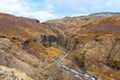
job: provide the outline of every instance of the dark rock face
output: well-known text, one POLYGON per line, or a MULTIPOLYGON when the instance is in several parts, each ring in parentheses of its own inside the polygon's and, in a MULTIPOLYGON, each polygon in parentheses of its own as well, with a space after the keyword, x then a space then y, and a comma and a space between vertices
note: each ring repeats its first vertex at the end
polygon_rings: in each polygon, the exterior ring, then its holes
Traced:
POLYGON ((69 49, 71 49, 75 48, 77 50, 70 55, 69 55, 68 59, 75 63, 80 69, 81 67, 83 71, 86 71, 93 75, 98 79, 107 80, 119 80, 120 68, 120 55, 119 48, 120 28, 119 20, 120 22, 120 15, 113 14, 113 13, 100 13, 102 14, 97 14, 95 15, 102 15, 102 17, 98 17, 94 18, 96 16, 93 16, 81 17, 73 18, 65 18, 57 20, 52 20, 45 23, 50 24, 54 23, 54 27, 61 30, 64 28, 63 33, 68 37, 66 38, 69 46, 69 49), (74 24, 75 26, 71 28, 67 26, 69 26, 69 24, 73 25, 74 24), (86 22, 82 21, 80 20, 85 20, 86 22), (93 18, 94 20, 91 21, 93 18), (113 15, 111 17, 111 14, 113 15), (107 16, 107 17, 105 16, 106 14, 107 16), (76 22, 78 21, 79 23, 76 22), (87 21, 86 19, 87 17, 87 21), (82 23, 84 22, 84 24, 82 23), (61 24, 61 28, 60 26, 61 24), (114 15, 116 16, 113 16, 114 15), (80 23, 82 24, 79 24, 80 23), (63 27, 64 26, 66 27, 63 27))
MULTIPOLYGON (((35 80, 45 80, 49 79, 54 80, 60 79, 58 80, 63 80, 65 79, 63 74, 67 75, 68 76, 72 74, 70 74, 64 73, 63 70, 56 66, 56 64, 49 63, 49 57, 52 61, 61 55, 62 52, 60 48, 57 48, 58 44, 58 37, 53 35, 55 35, 55 33, 46 26, 43 27, 39 22, 39 21, 35 19, 31 19, 22 17, 16 17, 12 15, 6 14, 0 14, 0 65, 9 67, 10 68, 14 68, 18 70, 27 74, 27 75, 35 80), (55 50, 56 52, 53 51, 55 50), (52 53, 54 54, 51 54, 52 53), (57 55, 54 55, 55 54, 57 55)), ((71 80, 78 80, 74 77, 70 77, 71 80)))
POLYGON ((119 59, 120 53, 119 55, 120 51, 119 49, 120 45, 119 47, 120 43, 120 40, 117 40, 115 39, 111 48, 111 50, 110 50, 107 58, 106 65, 114 69, 115 70, 120 70, 120 63, 119 65, 120 61, 119 59))
MULTIPOLYGON (((46 79, 55 80, 76 80, 79 78, 74 77, 72 73, 67 72, 57 66, 54 62, 57 59, 61 56, 67 51, 74 50, 69 56, 66 60, 67 62, 62 61, 65 64, 69 63, 73 64, 74 63, 74 66, 69 65, 71 68, 82 69, 81 71, 90 73, 98 79, 105 80, 118 80, 120 79, 119 74, 120 76, 120 49, 119 51, 120 45, 120 16, 118 15, 107 17, 84 16, 70 18, 66 18, 55 20, 44 22, 43 24, 39 23, 39 21, 35 19, 31 19, 22 17, 17 17, 10 15, 4 14, 0 14, 0 65, 6 66, 12 68, 16 68, 16 69, 26 73, 29 77, 31 77, 36 80, 48 80, 46 79)), ((113 13, 103 13, 103 14, 107 15, 113 13)))
POLYGON ((42 35, 41 37, 41 41, 43 45, 43 46, 48 47, 54 46, 57 47, 58 45, 58 38, 52 35, 48 36, 42 35))
POLYGON ((4 38, 0 38, 0 41, 2 41, 2 43, 0 43, 1 47, 0 48, 0 65, 5 66, 12 68, 16 68, 16 69, 26 73, 27 75, 31 76, 32 75, 35 79, 34 74, 36 71, 35 72, 35 67, 38 66, 38 63, 41 63, 38 59, 31 55, 26 54, 26 52, 25 52, 17 46, 16 45, 16 44, 12 42, 8 39, 4 38))
POLYGON ((82 68, 89 72, 93 75, 99 79, 103 79, 107 80, 112 79, 119 79, 120 77, 117 75, 120 74, 120 68, 119 64, 120 62, 119 58, 120 60, 119 44, 120 40, 118 40, 118 38, 113 35, 109 34, 110 35, 106 34, 108 35, 97 36, 97 41, 96 38, 91 37, 89 41, 85 43, 83 47, 77 45, 78 52, 77 50, 74 54, 74 56, 72 60, 76 63, 74 64, 76 64, 81 68, 82 68))
POLYGON ((25 41, 23 47, 24 49, 30 53, 29 48, 29 42, 31 41, 25 41))

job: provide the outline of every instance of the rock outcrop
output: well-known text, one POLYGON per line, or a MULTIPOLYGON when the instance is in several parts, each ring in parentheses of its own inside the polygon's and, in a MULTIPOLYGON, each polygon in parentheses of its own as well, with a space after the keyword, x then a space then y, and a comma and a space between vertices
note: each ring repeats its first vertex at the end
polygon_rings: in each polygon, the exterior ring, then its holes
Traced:
MULTIPOLYGON (((31 19, 22 17, 16 17, 12 15, 6 14, 0 14, 0 65, 5 66, 10 68, 14 68, 20 71, 25 73, 28 76, 34 79, 35 80, 57 80, 57 79, 61 80, 68 79, 68 78, 71 80, 77 80, 77 78, 73 76, 74 77, 69 76, 72 74, 68 72, 68 73, 65 72, 55 64, 54 63, 55 59, 56 59, 63 54, 64 50, 63 51, 60 45, 59 47, 59 41, 60 41, 54 32, 46 26, 43 26, 43 25, 39 23, 39 21, 35 19, 31 19)), ((4 76, 6 80, 6 78, 8 77, 4 76)), ((16 77, 20 77, 19 75, 16 77)))
POLYGON ((3 66, 0 66, 0 80, 34 80, 26 75, 26 74, 16 70, 17 69, 12 68, 8 68, 3 66))
POLYGON ((120 28, 120 23, 119 25, 120 20, 120 18, 119 20, 120 15, 114 15, 116 16, 104 17, 100 17, 96 16, 96 18, 94 18, 95 16, 87 16, 87 18, 89 17, 89 19, 88 19, 82 23, 80 20, 81 19, 86 18, 86 16, 82 17, 74 18, 66 18, 58 20, 54 20, 46 22, 48 24, 53 24, 54 22, 54 26, 51 26, 62 30, 59 26, 65 26, 66 30, 65 28, 63 31, 67 37, 69 44, 70 49, 74 48, 78 49, 70 55, 69 55, 68 59, 75 63, 82 71, 83 69, 83 73, 87 71, 88 72, 93 75, 98 79, 107 80, 118 80, 120 79, 119 74, 120 76, 120 55, 119 48, 120 28), (71 28, 69 27, 68 26, 71 23, 75 25, 75 26, 71 28), (75 23, 78 22, 73 20, 76 20, 77 20, 77 18, 79 23, 75 23), (67 22, 64 20, 67 19, 67 22), (66 26, 64 24, 68 25, 66 26), (55 24, 56 23, 58 24, 55 24))
MULTIPOLYGON (((70 68, 74 68, 70 70, 77 70, 84 74, 84 73, 88 73, 94 76, 99 80, 118 80, 120 79, 119 74, 120 76, 120 49, 119 51, 120 45, 120 15, 116 15, 107 17, 93 16, 88 16, 70 17, 66 17, 62 19, 52 20, 46 21, 48 22, 41 23, 37 20, 23 17, 17 17, 12 15, 6 14, 0 14, 0 65, 5 66, 10 68, 14 68, 24 73, 28 76, 35 80, 78 80, 80 79, 74 76, 73 77, 73 73, 66 71, 57 65, 56 66, 55 60, 56 60, 62 56, 66 52, 71 50, 75 50, 67 57, 61 63, 70 68)), ((85 80, 90 80, 87 78, 85 78, 85 80)))

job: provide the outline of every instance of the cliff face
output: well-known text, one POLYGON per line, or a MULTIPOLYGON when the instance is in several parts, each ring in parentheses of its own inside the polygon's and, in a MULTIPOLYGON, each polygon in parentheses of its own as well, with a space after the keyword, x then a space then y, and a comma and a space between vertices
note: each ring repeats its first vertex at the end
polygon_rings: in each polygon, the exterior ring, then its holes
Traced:
POLYGON ((63 31, 66 36, 66 37, 68 40, 69 49, 76 48, 76 51, 69 55, 68 59, 75 63, 79 68, 83 69, 88 72, 95 76, 99 79, 106 80, 118 80, 120 79, 119 74, 120 76, 120 58, 119 45, 120 39, 119 41, 120 35, 120 23, 119 25, 120 19, 120 15, 115 15, 117 16, 103 17, 98 17, 90 16, 84 17, 84 18, 85 19, 89 17, 90 18, 82 22, 81 20, 83 17, 73 18, 65 18, 58 20, 54 20, 46 22, 49 25, 53 23, 55 25, 50 27, 56 28, 56 27, 62 31, 61 27, 65 27, 65 29, 63 31), (63 20, 68 19, 67 22, 63 20), (65 23, 68 26, 64 26, 65 23), (71 25, 72 25, 72 27, 68 27, 71 25), (75 22, 79 21, 78 22, 78 23, 75 22), (73 25, 74 23, 74 27, 73 25), (58 26, 62 26, 60 27, 58 26), (70 24, 71 23, 73 24, 70 24))
MULTIPOLYGON (((62 38, 63 36, 59 30, 54 30, 54 31, 48 27, 41 24, 38 20, 34 19, 31 19, 23 17, 17 17, 12 15, 6 14, 0 14, 0 65, 5 66, 10 68, 14 68, 22 72, 26 73, 26 75, 27 75, 35 80, 47 80, 47 79, 51 80, 55 80, 59 79, 61 80, 69 78, 69 79, 73 80, 77 80, 77 78, 73 76, 74 77, 69 77, 73 74, 69 73, 66 73, 54 63, 55 59, 56 59, 64 53, 64 49, 63 51, 60 44, 62 43, 61 41, 62 39, 57 36, 59 35, 55 34, 55 32, 59 33, 62 38)), ((8 77, 4 76, 6 80, 6 78, 8 77)))
MULTIPOLYGON (((120 50, 119 52, 120 44, 120 15, 111 16, 109 17, 91 16, 69 17, 64 18, 62 19, 52 20, 42 23, 35 19, 31 19, 23 17, 16 17, 12 15, 6 14, 0 14, 0 65, 9 67, 10 68, 14 68, 25 73, 30 77, 36 80, 58 80, 56 79, 63 80, 78 80, 80 79, 74 76, 73 77, 73 73, 64 71, 63 69, 56 65, 55 60, 59 58, 66 52, 70 50, 74 50, 62 63, 71 68, 76 69, 83 73, 87 72, 94 76, 98 79, 107 80, 118 80, 120 79, 119 74, 120 76, 120 50)), ((86 77, 85 80, 89 80, 86 77)))
MULTIPOLYGON (((98 36, 95 38, 94 36, 90 37, 88 42, 83 42, 83 41, 81 42, 85 44, 83 45, 78 44, 77 47, 77 51, 70 55, 69 58, 70 59, 74 62, 81 68, 83 68, 90 73, 95 76, 99 79, 112 80, 112 79, 115 80, 119 80, 119 78, 120 78, 118 74, 120 74, 120 67, 119 65, 120 61, 119 44, 120 41, 119 38, 112 34, 106 34, 98 36)), ((86 37, 88 37, 87 35, 86 37)))

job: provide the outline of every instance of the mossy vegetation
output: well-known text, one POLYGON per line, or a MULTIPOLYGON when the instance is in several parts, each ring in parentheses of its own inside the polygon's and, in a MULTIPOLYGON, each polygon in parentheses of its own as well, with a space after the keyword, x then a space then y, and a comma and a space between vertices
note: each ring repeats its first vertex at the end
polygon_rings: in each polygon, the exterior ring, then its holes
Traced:
POLYGON ((64 51, 62 49, 58 48, 57 48, 52 47, 48 48, 44 51, 46 51, 46 53, 45 55, 42 56, 48 60, 48 61, 53 62, 58 58, 63 55, 64 51))
POLYGON ((1 50, 0 49, 0 53, 3 53, 5 51, 1 50))

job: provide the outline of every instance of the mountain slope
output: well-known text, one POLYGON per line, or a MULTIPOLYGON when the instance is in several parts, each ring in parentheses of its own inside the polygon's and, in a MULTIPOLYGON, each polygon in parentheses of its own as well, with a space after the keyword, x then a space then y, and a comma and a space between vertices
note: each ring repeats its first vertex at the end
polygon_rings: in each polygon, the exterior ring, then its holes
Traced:
POLYGON ((100 16, 103 17, 101 16, 105 17, 112 16, 120 14, 119 12, 98 12, 100 13, 95 13, 88 15, 91 16, 100 16))
MULTIPOLYGON (((72 70, 76 70, 80 72, 84 75, 80 76, 85 80, 90 80, 84 76, 87 73, 91 74, 91 75, 95 76, 95 78, 103 80, 118 80, 120 79, 119 74, 120 76, 120 49, 119 51, 120 45, 120 15, 108 16, 89 16, 67 17, 59 19, 54 20, 50 20, 43 23, 41 23, 37 20, 23 17, 18 17, 8 14, 2 14, 1 12, 0 17, 0 65, 9 67, 10 68, 14 68, 24 73, 35 80, 79 80, 79 78, 77 77, 72 73, 57 65, 56 60, 57 60, 62 57, 65 53, 70 51, 73 50, 71 54, 67 55, 63 61, 61 63, 65 66, 72 70)), ((105 13, 101 13, 105 15, 107 14, 105 13)))
MULTIPOLYGON (((59 56, 63 54, 64 50, 61 50, 61 48, 57 48, 54 46, 58 46, 57 41, 57 37, 55 33, 50 29, 48 27, 44 26, 41 25, 38 20, 34 19, 27 18, 23 17, 18 17, 8 14, 0 14, 0 65, 5 66, 10 68, 14 68, 18 70, 27 74, 27 75, 35 80, 46 80, 47 78, 52 80, 61 79, 65 77, 61 75, 64 73, 66 75, 70 75, 66 73, 65 73, 55 64, 53 64, 55 59, 59 57, 59 56), (53 69, 50 68, 52 67, 53 69)), ((71 77, 72 80, 75 78, 76 79, 75 77, 71 77)))
POLYGON ((65 18, 56 20, 52 20, 45 23, 50 27, 55 28, 62 30, 66 36, 68 43, 67 43, 69 47, 66 47, 70 49, 74 48, 77 50, 70 55, 69 55, 68 59, 74 62, 76 65, 95 76, 99 79, 106 80, 119 80, 120 68, 120 55, 119 51, 120 33, 120 23, 119 25, 120 19, 120 15, 117 15, 113 16, 106 17, 90 16, 86 16, 74 18, 65 18), (87 17, 87 21, 86 19, 87 17), (73 27, 70 27, 71 26, 73 27))
POLYGON ((16 79, 25 80, 34 80, 28 77, 27 76, 26 74, 16 70, 12 68, 8 68, 3 66, 0 66, 0 80, 11 80, 12 78, 12 80, 16 79))

